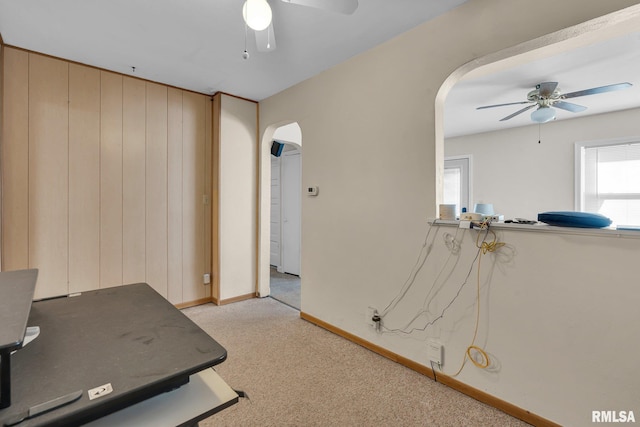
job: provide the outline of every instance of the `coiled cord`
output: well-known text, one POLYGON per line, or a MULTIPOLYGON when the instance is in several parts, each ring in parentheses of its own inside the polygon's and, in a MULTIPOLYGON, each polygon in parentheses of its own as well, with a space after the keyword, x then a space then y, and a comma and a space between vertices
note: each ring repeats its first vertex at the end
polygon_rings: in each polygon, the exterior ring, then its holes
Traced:
MULTIPOLYGON (((458 371, 452 377, 459 375, 465 366, 467 358, 477 367, 485 370, 491 363, 489 356, 481 347, 475 345, 479 326, 480 314, 480 277, 482 256, 478 259, 477 278, 477 290, 476 297, 477 301, 476 320, 472 342, 467 348, 461 365, 458 371), (472 351, 481 356, 479 362, 472 354, 472 351)), ((489 228, 490 222, 486 221, 480 224, 480 228, 487 230, 481 243, 479 238, 483 233, 478 233, 476 240, 476 246, 479 248, 481 255, 496 251, 506 243, 499 242, 495 233, 489 228), (493 240, 489 242, 486 240, 490 232, 493 236, 493 240)))

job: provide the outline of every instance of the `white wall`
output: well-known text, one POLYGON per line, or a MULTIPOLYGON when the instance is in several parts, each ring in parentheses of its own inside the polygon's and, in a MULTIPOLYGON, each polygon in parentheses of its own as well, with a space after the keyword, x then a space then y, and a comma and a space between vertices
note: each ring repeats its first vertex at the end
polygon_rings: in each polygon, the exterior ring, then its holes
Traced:
MULTIPOLYGON (((499 240, 507 245, 496 252, 481 256, 480 322, 475 343, 489 354, 491 365, 483 370, 468 363, 456 379, 565 426, 590 426, 592 410, 634 410, 637 418, 640 409, 638 398, 640 375, 637 370, 638 334, 637 309, 640 299, 634 274, 627 267, 635 264, 640 248, 640 235, 634 239, 566 234, 554 234, 496 229, 499 240)), ((392 313, 383 320, 390 329, 401 326, 425 304, 429 315, 420 318, 413 326, 422 327, 438 317, 461 289, 459 296, 441 319, 423 333, 417 330, 411 337, 367 331, 361 335, 367 340, 384 342, 393 349, 401 348, 425 365, 425 338, 435 338, 445 346, 444 373, 452 376, 459 368, 473 337, 476 320, 477 264, 472 262, 477 253, 476 242, 478 231, 435 226, 427 241, 434 246, 414 285, 392 313), (451 254, 443 238, 447 233, 455 237, 461 246, 459 254, 451 254)), ((391 297, 380 301, 386 304, 400 289, 396 285, 391 297)))
MULTIPOLYGON (((391 335, 376 336, 363 321, 367 305, 384 306, 399 291, 413 265, 427 229, 426 218, 435 216, 443 154, 441 135, 441 105, 435 99, 443 83, 456 69, 466 63, 637 2, 628 0, 611 2, 472 0, 443 16, 276 95, 260 102, 262 165, 269 161, 266 144, 276 125, 297 120, 304 135, 303 186, 317 185, 322 189, 318 197, 302 199, 303 312, 427 366, 425 342, 391 335)), ((603 282, 593 276, 581 275, 575 283, 566 264, 554 261, 550 249, 572 250, 571 268, 581 256, 594 257, 597 243, 554 238, 546 242, 510 239, 520 252, 537 254, 535 258, 519 257, 502 282, 524 285, 517 300, 510 291, 488 307, 491 318, 508 323, 502 329, 484 331, 491 336, 489 351, 496 354, 503 367, 490 375, 467 368, 459 378, 464 383, 568 426, 582 424, 595 403, 608 407, 613 400, 629 406, 629 387, 610 387, 612 371, 592 369, 578 363, 575 369, 563 362, 582 356, 574 348, 583 348, 597 338, 589 328, 576 323, 566 328, 574 313, 587 307, 598 307, 600 320, 627 314, 613 311, 613 304, 599 305, 603 282), (559 372, 558 358, 567 369, 559 378, 545 377, 545 384, 538 379, 540 371, 559 372), (532 322, 531 313, 544 320, 543 329, 508 327, 532 322), (559 345, 559 333, 570 340, 579 337, 579 346, 559 345), (549 306, 561 289, 564 294, 552 311, 549 306), (606 392, 599 397, 599 384, 607 384, 606 392), (565 400, 571 399, 570 411, 562 409, 565 400), (572 394, 555 394, 558 387, 572 394), (546 339, 548 327, 554 338, 546 339), (539 251, 549 251, 542 259, 539 251), (555 276, 563 280, 550 282, 555 276)), ((618 347, 597 348, 599 358, 615 358, 613 365, 631 366, 639 346, 635 342, 623 350, 618 347)), ((455 350, 469 344, 469 316, 458 310, 449 315, 466 328, 450 335, 445 344, 455 350)), ((623 294, 633 279, 634 272, 619 271, 608 286, 623 294)), ((624 332, 616 333, 615 340, 640 334, 640 329, 630 321, 624 332)), ((577 31, 566 31, 560 37, 534 42, 532 48, 575 36, 577 31)), ((617 254, 625 254, 632 244, 619 248, 614 240, 603 245, 617 254)), ((269 209, 268 191, 262 183, 260 205, 263 212, 269 209)), ((268 259, 268 235, 260 244, 261 258, 268 259)), ((626 368, 623 374, 632 376, 625 383, 639 383, 636 372, 626 368)), ((416 286, 427 287, 434 278, 426 276, 416 286)), ((618 332, 621 321, 615 320, 613 330, 618 332)))
POLYGON ((272 138, 281 141, 289 142, 301 147, 302 141, 301 129, 297 123, 290 123, 290 124, 278 127, 275 131, 272 138))
POLYGON ((537 214, 544 211, 574 210, 574 143, 578 142, 640 136, 640 130, 637 121, 640 116, 640 108, 612 113, 588 116, 543 124, 540 128, 540 142, 538 125, 516 128, 445 139, 445 156, 468 154, 473 155, 473 175, 474 203, 494 203, 495 213, 504 214, 506 218, 525 218, 537 220, 537 214))
POLYGON ((220 139, 219 224, 220 271, 220 299, 223 301, 227 299, 254 293, 256 284, 256 210, 257 186, 256 182, 257 146, 256 138, 257 116, 256 103, 226 95, 221 95, 220 139))

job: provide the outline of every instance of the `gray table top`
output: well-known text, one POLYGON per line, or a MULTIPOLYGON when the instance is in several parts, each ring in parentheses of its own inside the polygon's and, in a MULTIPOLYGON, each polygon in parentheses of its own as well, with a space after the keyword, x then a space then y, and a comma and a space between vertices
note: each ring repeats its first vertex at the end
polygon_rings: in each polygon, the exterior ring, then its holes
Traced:
POLYGON ((36 425, 79 425, 180 386, 193 374, 224 361, 227 354, 225 349, 148 285, 141 283, 86 292, 76 296, 33 302, 28 325, 40 327, 40 336, 12 356, 13 404, 0 412, 0 421, 4 421, 33 406, 82 389, 84 394, 78 401, 22 423, 20 427, 36 425), (112 391, 90 401, 88 390, 110 385, 112 391))

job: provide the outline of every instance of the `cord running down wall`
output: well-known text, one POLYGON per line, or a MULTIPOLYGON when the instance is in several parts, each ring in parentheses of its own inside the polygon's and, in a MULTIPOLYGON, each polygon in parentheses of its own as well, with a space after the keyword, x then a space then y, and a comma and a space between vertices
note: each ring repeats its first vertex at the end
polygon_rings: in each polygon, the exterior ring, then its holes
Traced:
MULTIPOLYGON (((477 260, 476 291, 475 299, 476 311, 476 318, 473 336, 470 344, 466 349, 461 366, 456 373, 450 376, 455 377, 461 373, 468 359, 478 368, 485 369, 491 365, 490 356, 480 347, 475 344, 478 334, 480 315, 481 260, 484 255, 495 252, 506 244, 499 241, 494 231, 490 229, 490 219, 482 222, 473 222, 470 228, 478 230, 475 242, 477 250, 464 280, 460 285, 455 294, 438 314, 433 318, 421 325, 414 325, 421 317, 429 314, 428 308, 443 288, 435 288, 437 284, 446 270, 453 256, 457 256, 460 250, 460 243, 468 229, 458 228, 454 236, 448 233, 444 235, 445 244, 450 252, 448 257, 436 275, 431 286, 426 295, 422 306, 403 326, 394 328, 384 325, 384 318, 393 311, 406 296, 416 282, 416 277, 425 264, 433 248, 433 241, 439 230, 439 226, 430 226, 427 232, 417 259, 409 275, 398 294, 394 297, 380 313, 376 312, 374 323, 377 332, 410 335, 416 332, 423 332, 443 318, 445 314, 453 305, 458 298, 469 279, 477 260), (434 227, 436 231, 430 241, 434 227), (458 235, 462 229, 462 236, 458 235), (491 236, 491 240, 487 239, 491 236)), ((435 375, 434 364, 431 365, 435 375)), ((437 366, 441 370, 441 366, 438 362, 437 366)))

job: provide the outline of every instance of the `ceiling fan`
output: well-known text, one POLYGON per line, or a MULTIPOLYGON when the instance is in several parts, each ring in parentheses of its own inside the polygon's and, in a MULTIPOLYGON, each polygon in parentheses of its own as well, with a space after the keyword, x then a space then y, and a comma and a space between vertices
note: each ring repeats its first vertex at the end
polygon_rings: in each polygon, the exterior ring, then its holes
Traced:
POLYGON ((559 82, 544 82, 536 85, 535 89, 531 91, 527 94, 527 101, 515 102, 477 107, 478 110, 511 105, 525 104, 529 105, 499 120, 506 121, 522 113, 535 107, 538 108, 531 113, 531 118, 534 122, 541 123, 545 123, 555 119, 555 111, 553 107, 558 108, 575 113, 585 111, 587 107, 569 102, 563 101, 567 99, 613 91, 629 88, 633 85, 627 82, 608 85, 562 94, 557 87, 559 82))
MULTIPOLYGON (((243 17, 247 27, 253 29, 255 34, 257 50, 261 52, 270 52, 276 49, 276 44, 273 26, 271 8, 266 0, 246 0, 243 6, 243 17)), ((315 8, 348 15, 353 14, 358 7, 358 0, 280 0, 286 3, 315 8)), ((243 58, 247 59, 249 55, 246 49, 246 31, 245 33, 245 49, 243 53, 243 58)))

